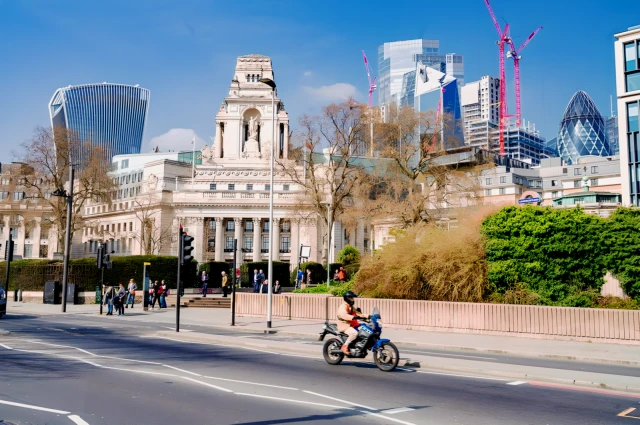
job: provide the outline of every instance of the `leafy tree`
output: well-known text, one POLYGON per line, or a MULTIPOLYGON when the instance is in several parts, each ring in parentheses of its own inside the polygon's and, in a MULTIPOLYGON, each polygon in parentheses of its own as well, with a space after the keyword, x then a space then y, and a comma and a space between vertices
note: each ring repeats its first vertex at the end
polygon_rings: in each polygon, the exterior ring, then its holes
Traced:
POLYGON ((606 267, 619 279, 625 292, 632 298, 640 299, 640 210, 627 208, 619 208, 605 222, 604 230, 600 234, 599 244, 606 267))
POLYGON ((346 245, 338 254, 338 262, 345 266, 355 263, 360 263, 360 254, 359 250, 355 247, 351 245, 346 245))

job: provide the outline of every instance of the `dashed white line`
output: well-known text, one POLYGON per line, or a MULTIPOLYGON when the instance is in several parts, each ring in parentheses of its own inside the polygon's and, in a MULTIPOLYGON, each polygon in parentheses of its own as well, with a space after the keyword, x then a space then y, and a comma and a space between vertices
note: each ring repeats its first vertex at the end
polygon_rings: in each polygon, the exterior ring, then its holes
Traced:
POLYGON ((514 382, 509 382, 505 385, 511 385, 515 386, 524 384, 528 384, 527 383, 526 381, 512 381, 514 382))
POLYGON ((407 407, 402 407, 400 408, 390 409, 381 411, 380 413, 389 414, 394 414, 406 412, 410 411, 415 410, 415 409, 407 407))
POLYGON ((13 350, 13 348, 8 346, 4 344, 1 344, 0 342, 0 346, 1 346, 6 349, 9 350, 13 350))
POLYGON ((336 398, 321 394, 317 393, 311 391, 303 390, 305 393, 329 399, 343 403, 348 404, 352 406, 363 408, 370 410, 379 410, 368 406, 355 403, 336 398))
POLYGON ((204 378, 218 380, 238 383, 247 384, 258 386, 261 386, 274 388, 295 391, 300 391, 296 388, 288 387, 272 385, 268 384, 258 383, 246 381, 236 380, 232 379, 215 377, 207 376, 201 376, 204 378))
POLYGON ((183 379, 196 383, 212 388, 222 391, 230 393, 233 393, 233 391, 222 387, 211 384, 188 377, 180 377, 183 379))
POLYGON ((342 406, 332 405, 320 403, 310 402, 299 400, 288 399, 277 397, 268 396, 255 394, 243 393, 236 392, 235 394, 238 395, 252 397, 268 399, 281 401, 286 402, 296 403, 316 406, 325 407, 344 410, 354 410, 348 407, 342 406))
POLYGON ((78 425, 89 425, 89 424, 77 415, 69 415, 68 418, 78 425))
POLYGON ((368 414, 374 416, 384 419, 386 421, 391 421, 397 423, 399 423, 405 425, 415 425, 415 424, 405 421, 404 421, 380 414, 369 411, 359 411, 362 413, 368 414))
POLYGON ((454 374, 450 373, 434 372, 429 371, 415 370, 415 372, 419 373, 436 375, 447 376, 466 378, 478 379, 482 380, 503 381, 501 382, 509 381, 508 379, 479 376, 472 375, 454 374))
POLYGON ((59 414, 67 415, 71 412, 54 409, 53 409, 37 406, 14 402, 4 400, 0 400, 0 404, 9 405, 11 406, 24 408, 34 410, 42 411, 59 414))
POLYGON ((200 377, 203 375, 199 374, 189 371, 182 369, 169 365, 164 364, 161 366, 164 366, 178 371, 186 373, 192 375, 200 377))

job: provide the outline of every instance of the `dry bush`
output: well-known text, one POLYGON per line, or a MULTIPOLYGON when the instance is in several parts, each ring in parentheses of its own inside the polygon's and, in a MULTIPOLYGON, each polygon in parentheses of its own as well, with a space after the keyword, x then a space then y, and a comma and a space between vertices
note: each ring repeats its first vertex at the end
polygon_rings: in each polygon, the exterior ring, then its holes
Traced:
POLYGON ((476 209, 472 214, 459 215, 459 226, 448 231, 429 224, 420 224, 398 234, 395 241, 386 245, 374 257, 365 259, 356 278, 354 290, 363 296, 371 297, 443 301, 478 302, 486 300, 490 291, 487 279, 487 266, 484 240, 480 232, 481 221, 495 208, 488 207, 476 209))

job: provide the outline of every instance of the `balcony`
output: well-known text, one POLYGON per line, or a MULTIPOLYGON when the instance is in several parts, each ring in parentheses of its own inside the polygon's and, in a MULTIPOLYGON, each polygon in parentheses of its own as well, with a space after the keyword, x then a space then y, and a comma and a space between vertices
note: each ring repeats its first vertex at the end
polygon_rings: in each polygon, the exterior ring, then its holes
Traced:
MULTIPOLYGON (((196 191, 192 192, 176 192, 173 196, 174 201, 181 202, 179 201, 192 202, 197 199, 235 199, 241 202, 254 202, 257 200, 267 200, 271 198, 269 192, 245 191, 239 191, 212 191, 200 192, 196 191)), ((274 200, 288 200, 288 203, 292 204, 296 202, 296 198, 298 194, 302 194, 302 192, 286 191, 274 192, 274 200)))

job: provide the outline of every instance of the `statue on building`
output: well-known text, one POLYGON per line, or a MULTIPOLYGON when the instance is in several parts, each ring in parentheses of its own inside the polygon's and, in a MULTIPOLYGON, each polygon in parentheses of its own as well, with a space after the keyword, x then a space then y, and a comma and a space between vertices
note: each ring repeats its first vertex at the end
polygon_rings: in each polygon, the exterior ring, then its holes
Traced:
POLYGON ((255 117, 251 117, 249 120, 248 129, 249 130, 248 135, 250 140, 252 139, 257 141, 258 133, 257 123, 257 119, 255 117))
POLYGON ((212 149, 207 146, 209 145, 205 145, 201 150, 201 154, 200 155, 203 162, 210 162, 212 159, 214 154, 212 149))
POLYGON ((258 141, 258 132, 259 118, 251 116, 249 119, 247 127, 247 135, 248 139, 244 143, 244 147, 242 156, 245 158, 261 158, 260 149, 260 145, 258 141))

